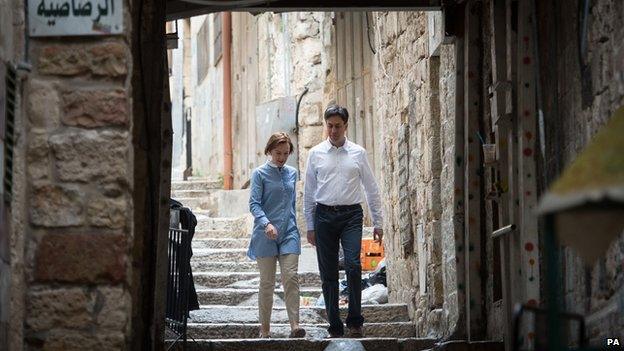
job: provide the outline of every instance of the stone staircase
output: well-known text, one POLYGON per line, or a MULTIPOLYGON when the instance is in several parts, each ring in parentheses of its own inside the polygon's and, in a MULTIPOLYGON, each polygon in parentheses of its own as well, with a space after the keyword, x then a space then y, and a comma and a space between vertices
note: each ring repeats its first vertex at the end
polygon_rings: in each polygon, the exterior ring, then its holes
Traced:
MULTIPOLYGON (((211 213, 242 213, 242 209, 224 209, 217 206, 229 206, 215 200, 219 191, 215 182, 195 180, 172 184, 172 197, 191 208, 198 218, 197 230, 192 244, 194 253, 191 263, 201 309, 192 312, 188 322, 189 350, 323 350, 328 344, 324 308, 314 306, 316 300, 321 294, 321 286, 314 249, 303 240, 303 244, 299 270, 302 301, 310 303, 306 306, 303 302, 300 311, 300 323, 307 332, 306 339, 287 339, 290 330, 283 300, 283 293, 278 272, 272 318, 272 339, 258 339, 259 329, 257 304, 259 276, 256 264, 245 256, 253 219, 248 214, 229 217, 211 217, 211 213)), ((367 350, 425 350, 434 347, 434 339, 415 339, 415 329, 409 318, 407 306, 402 304, 363 305, 363 313, 366 320, 364 330, 366 338, 360 340, 367 350)), ((344 320, 347 310, 343 307, 341 311, 344 320)))

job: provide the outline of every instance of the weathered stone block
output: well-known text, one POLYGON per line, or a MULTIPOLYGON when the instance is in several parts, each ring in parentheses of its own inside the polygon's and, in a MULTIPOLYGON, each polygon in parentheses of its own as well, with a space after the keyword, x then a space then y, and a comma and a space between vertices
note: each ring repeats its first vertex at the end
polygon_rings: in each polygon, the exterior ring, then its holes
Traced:
POLYGON ((127 242, 124 234, 97 234, 93 233, 81 234, 71 234, 49 233, 44 236, 37 248, 34 277, 35 281, 50 281, 80 283, 121 283, 125 277, 127 258, 127 242))
POLYGON ((293 32, 293 38, 298 41, 313 37, 317 37, 319 34, 319 23, 313 19, 311 15, 303 21, 296 21, 293 32))
POLYGON ((110 43, 104 43, 90 47, 87 51, 87 53, 90 59, 90 68, 94 75, 111 76, 125 76, 127 73, 127 62, 129 55, 129 48, 124 44, 112 42, 110 43))
POLYGON ((314 146, 320 143, 323 139, 323 126, 309 126, 300 130, 302 131, 300 141, 301 145, 305 148, 309 148, 314 146))
POLYGON ((104 126, 127 126, 129 117, 128 105, 128 101, 125 90, 121 89, 84 89, 80 90, 67 91, 62 94, 63 106, 63 113, 62 120, 64 124, 72 126, 78 126, 90 128, 104 126))
POLYGON ((30 219, 32 224, 40 226, 51 227, 58 227, 82 225, 84 223, 83 208, 82 204, 83 200, 82 195, 78 190, 65 186, 46 184, 41 185, 34 185, 32 191, 30 201, 30 219))
POLYGON ((55 88, 53 82, 36 79, 29 80, 27 90, 28 91, 26 103, 26 109, 29 120, 32 126, 41 128, 52 129, 58 126, 60 118, 60 100, 58 91, 55 88))
POLYGON ((59 289, 29 292, 27 296, 27 312, 26 325, 29 330, 34 331, 41 331, 53 328, 83 328, 93 321, 92 314, 96 300, 82 288, 63 288, 59 289))
POLYGON ((312 126, 321 126, 323 122, 323 110, 320 102, 315 102, 317 103, 303 105, 300 110, 301 119, 305 125, 312 126))
POLYGON ((27 156, 28 174, 30 175, 30 179, 35 180, 48 179, 50 176, 50 168, 49 155, 50 149, 48 141, 48 135, 45 133, 41 133, 30 131, 28 141, 27 156))
POLYGON ((126 75, 128 71, 128 63, 129 51, 127 45, 119 42, 103 42, 101 43, 87 46, 83 45, 52 45, 44 47, 40 52, 37 63, 38 73, 45 74, 67 76, 72 76, 90 73, 94 75, 101 76, 121 77, 126 75))
POLYGON ((130 305, 130 294, 122 287, 108 287, 98 289, 97 293, 96 293, 98 304, 101 308, 97 314, 96 319, 96 323, 102 328, 113 331, 125 332, 128 322, 131 310, 130 305))
POLYGON ((86 182, 101 180, 102 181, 128 183, 128 153, 129 137, 127 132, 106 131, 102 132, 94 131, 75 131, 51 136, 50 141, 56 161, 55 166, 59 179, 63 181, 86 182))
POLYGON ((126 223, 127 201, 123 198, 110 198, 96 197, 90 199, 87 208, 87 217, 90 224, 96 227, 103 227, 119 229, 124 227, 126 223))

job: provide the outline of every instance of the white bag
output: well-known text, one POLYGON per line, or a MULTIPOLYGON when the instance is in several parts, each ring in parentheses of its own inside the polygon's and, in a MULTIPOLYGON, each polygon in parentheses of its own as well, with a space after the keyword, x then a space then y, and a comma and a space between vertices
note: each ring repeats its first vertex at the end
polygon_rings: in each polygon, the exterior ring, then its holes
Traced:
POLYGON ((384 304, 388 302, 388 288, 381 284, 377 284, 363 290, 362 293, 362 301, 361 299, 362 304, 384 304))

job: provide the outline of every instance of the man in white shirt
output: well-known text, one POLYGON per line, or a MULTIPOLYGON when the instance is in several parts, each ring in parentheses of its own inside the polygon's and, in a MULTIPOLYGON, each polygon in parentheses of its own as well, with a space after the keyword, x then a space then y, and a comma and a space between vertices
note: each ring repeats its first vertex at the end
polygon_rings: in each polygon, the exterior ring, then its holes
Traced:
POLYGON ((327 315, 330 326, 328 330, 331 338, 344 336, 344 326, 340 317, 338 304, 339 294, 338 254, 340 242, 343 248, 345 270, 349 292, 349 307, 346 322, 350 337, 363 337, 362 327, 364 320, 361 313, 361 266, 360 257, 363 221, 363 212, 361 204, 364 200, 362 189, 364 189, 374 225, 374 239, 381 243, 383 235, 383 222, 379 190, 368 161, 366 150, 345 137, 348 120, 348 112, 345 108, 332 104, 325 110, 324 117, 328 139, 317 145, 310 150, 305 178, 304 211, 307 227, 307 239, 316 249, 327 315))

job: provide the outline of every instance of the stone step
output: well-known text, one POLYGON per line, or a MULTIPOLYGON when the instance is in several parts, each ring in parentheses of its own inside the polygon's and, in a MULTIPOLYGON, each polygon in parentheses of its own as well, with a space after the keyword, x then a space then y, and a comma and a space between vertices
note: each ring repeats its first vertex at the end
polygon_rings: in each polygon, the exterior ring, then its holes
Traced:
MULTIPOLYGON (((258 308, 254 306, 201 306, 201 310, 191 311, 191 317, 188 323, 258 323, 258 308)), ((401 304, 383 304, 379 305, 362 305, 362 313, 367 323, 396 322, 408 322, 409 320, 407 305, 401 304)), ((326 323, 326 313, 324 307, 308 306, 302 306, 300 309, 300 323, 307 324, 319 324, 326 323)), ((288 324, 288 317, 284 306, 274 307, 271 318, 272 323, 283 324, 288 324)), ((345 320, 347 315, 347 308, 343 306, 340 310, 343 320, 345 320)))
POLYGON ((257 265, 255 261, 233 262, 213 262, 202 260, 195 260, 191 259, 191 268, 193 272, 227 272, 231 271, 238 272, 257 272, 258 270, 257 265))
POLYGON ((207 249, 193 250, 193 255, 191 259, 196 261, 201 260, 213 262, 242 262, 250 260, 247 256, 247 248, 241 248, 231 249, 227 248, 225 249, 207 249))
MULTIPOLYGON (((258 272, 194 272, 193 276, 196 286, 201 286, 207 288, 217 288, 221 287, 240 288, 258 288, 260 278, 258 272)), ((306 272, 298 272, 300 287, 321 287, 321 282, 319 272, 304 271, 306 272)), ((276 272, 276 284, 280 286, 281 278, 280 273, 276 272)), ((340 280, 344 279, 344 272, 340 271, 340 280)))
POLYGON ((505 351, 504 342, 498 341, 473 341, 469 342, 462 340, 455 340, 443 342, 436 344, 433 350, 438 351, 505 351))
POLYGON ((194 234, 193 241, 197 240, 206 239, 216 239, 233 238, 238 239, 249 238, 250 234, 246 231, 238 230, 233 231, 231 230, 197 230, 194 234))
POLYGON ((176 197, 172 196, 174 199, 183 204, 183 206, 187 207, 191 209, 191 211, 195 212, 199 210, 214 210, 215 206, 214 200, 210 197, 199 197, 201 198, 193 197, 176 197))
POLYGON ((192 242, 192 246, 193 250, 214 249, 238 249, 247 248, 249 244, 249 238, 220 238, 198 239, 197 240, 195 236, 192 242))
MULTIPOLYGON (((200 339, 193 340, 189 339, 187 351, 235 351, 324 351, 332 342, 339 350, 341 346, 350 341, 346 339, 333 339, 329 340, 313 339, 308 338, 304 339, 289 339, 285 338, 281 339, 276 338, 268 339, 230 339, 222 340, 200 339)), ((367 351, 420 351, 432 348, 436 341, 432 339, 406 338, 364 338, 358 340, 367 351)), ((177 351, 182 350, 182 344, 178 344, 172 349, 177 351)))
POLYGON ((210 197, 215 191, 219 191, 221 190, 213 189, 208 189, 196 190, 192 189, 186 190, 187 189, 183 190, 172 190, 171 195, 171 197, 176 198, 195 198, 210 197))
POLYGON ((219 230, 237 232, 242 232, 249 236, 252 230, 253 224, 253 217, 249 215, 227 218, 218 217, 216 218, 196 215, 198 223, 197 222, 196 231, 219 230))
MULTIPOLYGON (((241 248, 247 249, 249 244, 249 235, 241 238, 218 237, 211 237, 217 234, 230 235, 222 231, 220 232, 216 231, 214 232, 196 232, 192 244, 193 250, 212 249, 243 249, 241 248), (209 235, 210 237, 204 238, 209 235)), ((313 248, 304 237, 301 241, 302 248, 313 248)))
MULTIPOLYGON (((258 288, 198 288, 197 292, 200 305, 225 305, 234 306, 238 305, 247 306, 257 306, 258 300, 258 288)), ((320 287, 300 287, 300 296, 305 297, 318 298, 322 292, 320 287)), ((277 306, 283 306, 284 290, 275 288, 274 305, 277 306)))
MULTIPOLYGON (((208 324, 204 323, 188 323, 188 335, 196 339, 250 339, 258 337, 260 325, 256 323, 251 324, 237 323, 208 324)), ((390 322, 386 323, 364 323, 364 333, 366 337, 401 338, 408 338, 415 337, 415 326, 410 322, 390 322)), ((326 323, 319 324, 300 324, 306 330, 308 338, 322 339, 328 336, 326 323)), ((290 326, 287 324, 272 324, 271 329, 271 334, 272 338, 287 338, 290 332, 290 326)))
POLYGON ((220 189, 223 187, 222 182, 217 180, 197 179, 191 177, 186 181, 176 181, 172 182, 171 187, 172 191, 181 190, 199 190, 220 189))

